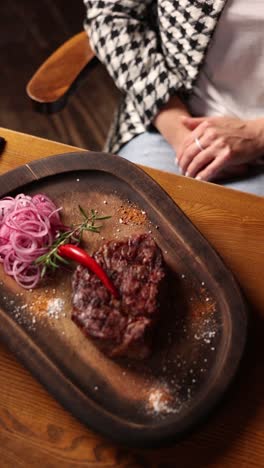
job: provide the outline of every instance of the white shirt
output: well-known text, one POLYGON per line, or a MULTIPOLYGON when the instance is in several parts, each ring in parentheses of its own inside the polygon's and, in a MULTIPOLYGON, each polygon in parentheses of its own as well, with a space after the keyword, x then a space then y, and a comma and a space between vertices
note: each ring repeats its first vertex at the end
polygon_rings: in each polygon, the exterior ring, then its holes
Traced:
POLYGON ((190 113, 197 116, 212 115, 227 115, 246 119, 264 117, 264 0, 228 0, 221 15, 211 42, 211 46, 207 53, 206 58, 193 93, 188 102, 190 113))

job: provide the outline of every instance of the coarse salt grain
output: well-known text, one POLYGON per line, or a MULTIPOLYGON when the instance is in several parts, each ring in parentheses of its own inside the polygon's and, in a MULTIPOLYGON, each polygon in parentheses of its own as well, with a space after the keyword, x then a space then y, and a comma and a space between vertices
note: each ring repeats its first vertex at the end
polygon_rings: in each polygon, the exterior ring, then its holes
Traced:
POLYGON ((179 411, 175 407, 171 407, 169 403, 173 400, 171 395, 167 390, 163 391, 160 389, 155 389, 149 394, 149 398, 148 401, 150 408, 156 413, 175 413, 179 411))
POLYGON ((49 300, 47 304, 47 312, 49 316, 56 318, 58 318, 58 314, 59 314, 64 310, 65 302, 65 301, 60 298, 53 298, 49 300))

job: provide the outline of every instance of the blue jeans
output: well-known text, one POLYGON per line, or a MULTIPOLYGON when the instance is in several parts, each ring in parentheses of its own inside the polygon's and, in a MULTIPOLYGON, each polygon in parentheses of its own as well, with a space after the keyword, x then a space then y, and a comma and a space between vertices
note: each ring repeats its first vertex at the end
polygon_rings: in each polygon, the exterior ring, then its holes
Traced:
MULTIPOLYGON (((147 132, 139 135, 134 138, 119 150, 119 155, 135 163, 165 171, 180 175, 180 169, 175 163, 175 154, 173 149, 159 133, 155 132, 147 132)), ((251 169, 247 176, 242 178, 228 179, 217 182, 221 185, 238 190, 261 196, 264 196, 264 165, 251 169)))

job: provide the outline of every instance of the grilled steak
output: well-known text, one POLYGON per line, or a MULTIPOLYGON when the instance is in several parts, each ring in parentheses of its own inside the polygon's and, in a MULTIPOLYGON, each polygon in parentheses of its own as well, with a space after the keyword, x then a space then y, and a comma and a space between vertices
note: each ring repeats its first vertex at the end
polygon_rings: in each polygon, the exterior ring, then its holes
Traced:
POLYGON ((111 241, 103 245, 94 255, 95 259, 107 273, 120 293, 120 299, 115 299, 103 285, 96 275, 83 266, 77 266, 73 276, 73 305, 72 320, 81 328, 85 335, 91 338, 101 350, 110 356, 123 356, 142 359, 150 355, 152 332, 154 327, 158 320, 160 313, 160 302, 164 291, 165 279, 165 266, 161 251, 151 236, 143 234, 131 237, 123 241, 111 241))

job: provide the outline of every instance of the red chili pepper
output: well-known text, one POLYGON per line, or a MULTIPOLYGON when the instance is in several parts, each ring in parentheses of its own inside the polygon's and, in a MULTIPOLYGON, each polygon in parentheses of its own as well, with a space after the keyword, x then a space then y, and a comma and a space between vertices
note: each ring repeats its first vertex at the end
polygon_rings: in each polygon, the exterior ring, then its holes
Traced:
POLYGON ((97 262, 84 250, 79 247, 72 244, 63 244, 58 249, 58 254, 63 257, 67 257, 85 266, 98 276, 101 281, 104 285, 111 293, 115 298, 120 297, 115 287, 110 279, 105 272, 97 262))

